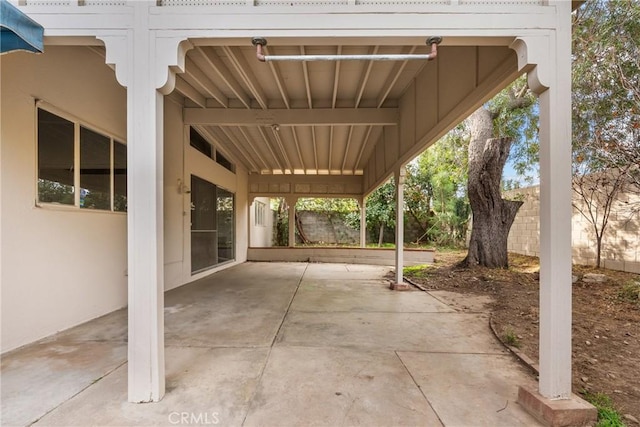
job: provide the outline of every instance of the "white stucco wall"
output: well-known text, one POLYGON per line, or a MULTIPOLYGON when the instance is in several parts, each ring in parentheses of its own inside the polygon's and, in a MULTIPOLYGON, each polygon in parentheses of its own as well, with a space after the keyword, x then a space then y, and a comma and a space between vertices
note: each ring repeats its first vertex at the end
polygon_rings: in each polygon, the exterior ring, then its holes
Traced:
POLYGON ((126 133, 126 90, 116 82, 113 72, 99 55, 85 47, 48 46, 44 55, 13 53, 1 57, 1 136, 2 262, 2 353, 124 306, 127 300, 126 214, 36 206, 36 99, 42 100, 76 117, 83 122, 125 139, 126 133))
POLYGON ((164 154, 165 158, 164 173, 164 239, 165 289, 169 290, 185 283, 185 274, 189 273, 184 261, 190 253, 185 251, 185 230, 188 231, 189 223, 188 194, 183 194, 183 190, 179 191, 178 180, 183 180, 185 175, 184 168, 183 149, 186 136, 182 118, 182 107, 176 102, 165 96, 164 113, 165 118, 164 131, 164 154))
POLYGON ((248 182, 248 173, 236 161, 236 173, 231 172, 190 146, 189 135, 189 127, 184 125, 181 104, 170 97, 166 97, 164 108, 165 121, 164 128, 164 152, 165 156, 164 177, 164 219, 165 289, 169 290, 209 275, 217 271, 245 261, 248 244, 247 216, 248 212, 247 200, 248 182), (229 191, 235 193, 236 222, 235 226, 236 240, 236 260, 195 275, 191 275, 190 240, 190 204, 191 196, 188 191, 191 184, 191 175, 195 175, 229 191))
MULTIPOLYGON (((85 47, 47 46, 45 55, 14 53, 2 56, 1 71, 1 223, 1 308, 2 332, 1 351, 5 352, 123 307, 127 305, 127 223, 125 214, 36 205, 36 100, 42 100, 84 123, 105 131, 126 142, 126 89, 117 83, 113 72, 98 54, 85 47)), ((165 97, 164 229, 165 271, 165 289, 171 289, 246 260, 248 233, 248 172, 239 166, 235 175, 189 147, 188 130, 183 124, 181 105, 169 97, 165 97), (179 191, 179 179, 188 186, 193 173, 236 194, 236 261, 194 276, 190 273, 190 194, 179 191)))

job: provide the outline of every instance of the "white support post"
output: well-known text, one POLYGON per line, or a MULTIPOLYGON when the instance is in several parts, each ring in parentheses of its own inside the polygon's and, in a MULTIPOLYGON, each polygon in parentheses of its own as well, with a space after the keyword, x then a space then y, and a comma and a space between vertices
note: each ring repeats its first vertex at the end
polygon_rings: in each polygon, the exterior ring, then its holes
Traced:
POLYGON ((397 290, 406 290, 410 287, 403 281, 403 270, 404 264, 403 257, 404 235, 404 215, 403 211, 404 203, 404 189, 406 170, 403 165, 400 169, 395 172, 396 194, 396 216, 395 255, 395 269, 396 267, 395 282, 391 286, 392 289, 397 290))
POLYGON ((571 397, 571 335, 572 289, 571 273, 572 259, 571 236, 572 199, 571 176, 571 51, 570 34, 556 34, 550 58, 552 63, 549 89, 540 94, 540 265, 540 370, 539 391, 542 396, 553 399, 567 399, 571 397))
POLYGON ((247 226, 247 233, 249 245, 247 246, 252 247, 253 232, 253 225, 256 221, 255 214, 255 198, 249 197, 247 202, 248 210, 246 226, 247 226), (251 220, 253 214, 254 216, 254 221, 251 220))
POLYGON ((164 341, 164 283, 163 224, 163 97, 155 88, 155 38, 148 29, 148 9, 152 2, 133 2, 135 18, 134 29, 129 32, 127 109, 128 165, 128 335, 128 401, 133 402, 145 402, 160 401, 165 392, 164 341))
POLYGON ((295 239, 295 214, 296 210, 297 198, 295 197, 287 197, 286 200, 288 207, 288 247, 295 247, 296 240, 295 239))
POLYGON ((359 200, 360 212, 360 248, 366 248, 366 199, 364 196, 360 202, 359 200))
POLYGON ((597 411, 595 407, 572 393, 571 363, 572 347, 572 252, 571 243, 572 193, 571 148, 572 144, 571 117, 571 3, 563 0, 550 0, 555 6, 558 17, 556 30, 543 37, 527 37, 516 40, 512 45, 518 54, 519 68, 529 67, 528 78, 530 88, 539 95, 540 115, 539 135, 540 145, 540 264, 539 347, 539 382, 537 391, 521 385, 518 392, 518 403, 526 410, 549 425, 594 425, 597 418, 597 411), (538 64, 531 69, 530 64, 538 64))

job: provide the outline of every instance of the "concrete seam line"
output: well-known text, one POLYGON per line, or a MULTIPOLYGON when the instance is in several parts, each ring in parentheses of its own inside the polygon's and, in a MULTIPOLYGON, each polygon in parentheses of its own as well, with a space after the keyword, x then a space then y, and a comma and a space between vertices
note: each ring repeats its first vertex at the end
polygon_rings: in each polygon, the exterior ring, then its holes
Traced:
POLYGON ((128 360, 125 360, 112 369, 102 375, 98 378, 93 380, 87 385, 72 395, 67 399, 60 403, 43 414, 28 424, 29 427, 40 421, 44 417, 55 410, 71 400, 101 380, 114 372, 118 369, 126 364, 128 360))
POLYGON ((427 403, 442 425, 444 426, 446 425, 431 403, 418 383, 402 359, 397 350, 394 350, 394 353, 416 386, 427 403))
POLYGON ((294 292, 288 304, 279 326, 269 347, 265 361, 261 369, 257 379, 256 386, 248 402, 247 412, 244 415, 241 425, 244 425, 251 409, 254 400, 256 395, 257 395, 259 386, 261 382, 268 363, 275 343, 289 312, 290 308, 297 293, 308 268, 309 263, 307 263, 304 270, 300 276, 294 292))

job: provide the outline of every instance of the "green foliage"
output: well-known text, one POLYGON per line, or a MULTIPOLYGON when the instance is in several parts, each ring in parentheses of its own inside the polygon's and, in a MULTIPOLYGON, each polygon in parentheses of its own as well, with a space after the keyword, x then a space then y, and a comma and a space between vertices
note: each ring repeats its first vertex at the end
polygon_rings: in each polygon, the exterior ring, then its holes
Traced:
POLYGON ((408 277, 423 278, 428 276, 431 265, 424 264, 422 265, 408 266, 403 268, 403 275, 408 277))
MULTIPOLYGON (((537 165, 539 160, 538 122, 539 110, 536 96, 529 90, 526 74, 517 79, 488 102, 486 106, 492 114, 494 129, 494 137, 512 137, 512 144, 509 159, 516 172, 524 181, 532 183, 538 175, 537 165)), ((513 181, 510 186, 517 185, 513 181)))
POLYGON ((503 333, 502 337, 501 337, 504 343, 512 347, 520 348, 520 341, 513 329, 509 327, 507 327, 503 333))
POLYGON ((598 419, 596 427, 626 427, 619 413, 615 409, 611 400, 610 397, 602 393, 593 393, 586 391, 582 392, 584 398, 598 409, 598 419))
POLYGON ((271 200, 271 208, 275 213, 275 222, 273 232, 273 242, 275 246, 288 246, 288 210, 286 206, 286 202, 284 198, 275 198, 271 200))
MULTIPOLYGON (((378 229, 381 225, 388 228, 395 228, 395 192, 396 187, 393 179, 390 179, 369 195, 366 201, 366 220, 368 228, 378 229)), ((358 221, 359 224, 359 216, 358 221)))
POLYGON ((417 189, 427 197, 425 211, 430 214, 424 218, 425 230, 424 240, 442 246, 458 246, 465 240, 467 225, 470 215, 470 207, 466 196, 468 136, 464 124, 460 124, 419 156, 410 170, 412 178, 407 180, 409 187, 417 189), (414 181, 423 182, 422 187, 415 186, 414 181))
POLYGON ((618 293, 618 298, 623 301, 634 302, 640 303, 640 282, 631 280, 623 285, 622 289, 618 293))
POLYGON ((521 188, 521 182, 515 179, 503 179, 502 184, 502 191, 509 191, 521 188))
POLYGON ((49 180, 39 179, 38 182, 38 197, 40 202, 49 203, 56 203, 69 205, 73 205, 75 201, 74 191, 74 187, 70 185, 62 184, 58 182, 49 180))
POLYGON ((296 209, 299 210, 318 212, 333 212, 343 214, 347 214, 357 212, 359 212, 359 208, 355 199, 343 198, 306 198, 302 199, 299 199, 296 205, 296 209))
POLYGON ((585 3, 574 15, 573 52, 573 139, 574 173, 585 174, 640 162, 640 61, 640 1, 614 1, 592 0, 585 3))
POLYGON ((379 245, 375 243, 369 243, 365 246, 369 248, 380 248, 393 249, 395 248, 395 244, 393 243, 383 243, 380 245, 379 245))
MULTIPOLYGON (((574 13, 572 94, 573 154, 573 190, 579 197, 580 203, 574 204, 593 229, 596 243, 596 266, 600 266, 602 240, 606 231, 612 207, 622 192, 640 192, 640 125, 640 17, 640 3, 636 1, 616 1, 590 0, 574 13)), ((640 204, 626 204, 629 212, 640 210, 640 204)))

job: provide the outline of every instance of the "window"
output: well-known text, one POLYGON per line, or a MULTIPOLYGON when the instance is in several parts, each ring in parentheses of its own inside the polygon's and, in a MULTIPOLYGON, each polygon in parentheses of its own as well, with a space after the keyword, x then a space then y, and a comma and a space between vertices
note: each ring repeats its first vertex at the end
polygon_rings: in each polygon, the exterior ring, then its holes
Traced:
POLYGON ((59 116, 42 108, 37 108, 38 130, 38 202, 74 206, 84 209, 107 210, 126 212, 127 208, 126 195, 127 191, 126 182, 126 145, 105 134, 95 131, 79 123, 59 116))
POLYGON ((201 153, 215 161, 222 166, 231 172, 235 173, 235 168, 234 164, 230 161, 221 153, 216 149, 196 130, 192 127, 190 127, 190 145, 201 153))
POLYGON ((208 157, 212 159, 213 152, 213 148, 209 142, 192 127, 190 127, 190 145, 194 148, 208 157))
POLYGON ((228 170, 235 173, 234 166, 233 164, 218 151, 216 149, 216 162, 228 170))
POLYGON ((254 221, 256 226, 265 226, 266 221, 266 205, 263 203, 259 201, 255 201, 254 213, 255 221, 254 221))

